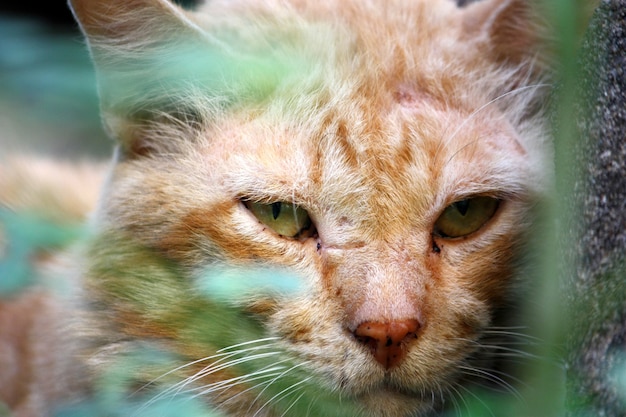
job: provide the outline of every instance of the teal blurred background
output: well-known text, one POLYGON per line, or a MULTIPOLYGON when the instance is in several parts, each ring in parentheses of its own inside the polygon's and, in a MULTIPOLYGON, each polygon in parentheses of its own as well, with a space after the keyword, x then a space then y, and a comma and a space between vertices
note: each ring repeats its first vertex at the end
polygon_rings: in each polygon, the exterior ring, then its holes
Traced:
MULTIPOLYGON (((52 20, 45 20, 40 17, 19 14, 1 13, 0 18, 0 156, 17 151, 66 157, 87 156, 104 156, 109 154, 112 144, 101 129, 94 75, 86 47, 78 30, 73 24, 60 24, 52 20)), ((59 1, 58 7, 68 7, 59 1)))
MULTIPOLYGON (((68 158, 85 157, 107 158, 112 148, 112 142, 104 133, 100 120, 95 78, 86 45, 66 2, 62 0, 54 0, 46 2, 0 2, 0 157, 17 151, 68 158)), ((192 6, 195 2, 188 0, 179 2, 186 6, 192 6)))

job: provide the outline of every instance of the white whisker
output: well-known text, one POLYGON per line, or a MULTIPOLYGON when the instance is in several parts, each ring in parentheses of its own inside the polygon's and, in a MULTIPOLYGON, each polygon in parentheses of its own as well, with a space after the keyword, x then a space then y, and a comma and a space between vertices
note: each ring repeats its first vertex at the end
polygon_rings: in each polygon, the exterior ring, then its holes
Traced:
MULTIPOLYGON (((241 395, 245 394, 245 393, 256 389, 263 385, 267 384, 267 386, 271 385, 276 379, 282 376, 287 372, 294 368, 290 368, 289 370, 274 374, 265 376, 270 377, 276 377, 269 381, 264 381, 248 388, 236 394, 224 402, 227 403, 234 400, 241 395)), ((289 359, 285 359, 276 363, 276 364, 289 361, 289 359)), ((259 399, 259 394, 252 403, 253 404, 259 399)), ((254 379, 260 379, 259 377, 254 379)), ((280 367, 283 369, 285 367, 280 367)), ((309 362, 304 362, 307 363, 309 362)))
POLYGON ((285 417, 291 408, 293 408, 295 405, 302 397, 305 393, 303 392, 291 403, 281 415, 280 417, 285 417))
POLYGON ((474 393, 469 389, 459 384, 456 385, 468 394, 475 398, 478 402, 480 402, 489 413, 492 417, 496 417, 491 409, 479 396, 474 393))
POLYGON ((308 417, 310 416, 313 409, 315 403, 318 401, 319 397, 315 397, 311 399, 307 408, 307 412, 306 417, 308 417))
MULTIPOLYGON (((272 345, 268 345, 239 350, 235 352, 226 352, 226 350, 245 345, 278 339, 276 338, 265 338, 246 342, 231 346, 218 350, 216 354, 198 359, 184 364, 173 369, 148 382, 131 394, 133 395, 137 394, 137 393, 165 377, 186 368, 197 364, 203 362, 218 358, 225 358, 250 351, 261 349, 268 348, 272 345)), ((218 361, 211 363, 213 364, 218 361)))
POLYGON ((235 359, 231 361, 218 364, 214 366, 207 367, 195 374, 191 377, 186 379, 184 385, 195 382, 196 381, 207 376, 225 369, 229 368, 248 362, 273 356, 278 354, 281 352, 269 352, 267 353, 262 353, 258 354, 235 359))
MULTIPOLYGON (((135 395, 142 390, 164 378, 174 373, 199 363, 217 358, 222 358, 225 354, 216 354, 189 362, 175 368, 165 373, 145 384, 134 392, 132 395, 135 395)), ((181 387, 186 385, 189 378, 183 380, 154 396, 143 404, 137 412, 139 412, 151 405, 162 398, 169 396, 174 397, 181 387)))
MULTIPOLYGON (((439 155, 440 151, 452 141, 461 130, 481 112, 495 103, 507 97, 534 89, 547 87, 551 87, 553 85, 546 83, 540 83, 536 84, 520 87, 502 94, 484 104, 475 110, 458 125, 451 135, 441 141, 435 153, 435 158, 439 155)), ((447 165, 455 156, 465 148, 473 144, 478 141, 474 141, 465 145, 456 151, 446 162, 447 165)))
POLYGON ((454 392, 450 392, 450 397, 457 411, 457 415, 461 415, 462 411, 461 406, 457 400, 456 399, 454 393, 459 398, 465 408, 465 410, 469 410, 469 406, 464 397, 459 391, 456 387, 462 386, 456 383, 455 384, 448 387, 448 390, 454 392))
POLYGON ((493 104, 500 100, 515 94, 519 94, 528 90, 546 87, 551 87, 551 84, 543 83, 536 84, 520 87, 502 94, 484 104, 477 109, 472 112, 455 130, 446 141, 447 143, 454 138, 466 124, 470 122, 475 116, 488 107, 493 104))
MULTIPOLYGON (((193 375, 167 388, 147 401, 142 408, 144 408, 167 396, 175 397, 181 393, 185 387, 201 378, 229 367, 234 366, 240 363, 272 356, 278 354, 278 352, 271 352, 249 356, 235 360, 227 361, 229 359, 236 356, 247 353, 264 349, 269 349, 271 345, 255 346, 230 352, 223 352, 213 355, 189 362, 170 371, 162 375, 143 386, 140 390, 154 383, 168 375, 199 363, 218 358, 216 360, 193 375)), ((246 345, 261 341, 257 340, 237 345, 238 346, 246 345)))
POLYGON ((486 344, 479 341, 474 340, 465 338, 453 338, 456 340, 467 342, 476 346, 482 351, 488 351, 492 354, 498 357, 502 357, 509 356, 513 357, 535 359, 539 359, 538 356, 526 351, 505 346, 508 344, 511 345, 517 345, 520 343, 506 343, 506 342, 495 344, 486 344))
MULTIPOLYGON (((255 399, 251 404, 251 406, 256 403, 265 391, 266 390, 274 383, 278 380, 283 377, 290 372, 300 367, 304 366, 309 363, 305 361, 299 364, 295 365, 288 369, 284 371, 269 382, 258 394, 255 399)), ((259 409, 255 415, 261 410, 259 409)), ((251 411, 249 407, 248 412, 251 411)), ((265 405, 261 407, 262 409, 265 405)), ((311 378, 307 378, 307 380, 309 379, 311 378)))
POLYGON ((181 370, 199 363, 216 358, 222 355, 213 355, 207 357, 201 358, 184 364, 173 369, 146 383, 132 393, 132 395, 135 395, 149 386, 170 375, 181 370))
POLYGON ((252 417, 256 417, 261 411, 273 401, 289 394, 290 392, 295 390, 296 388, 312 379, 312 377, 308 377, 304 379, 297 382, 282 390, 278 393, 273 396, 262 405, 255 413, 252 417))
MULTIPOLYGON (((264 338, 251 341, 248 341, 233 345, 220 349, 216 352, 220 353, 236 348, 256 343, 257 343, 280 340, 279 339, 278 337, 266 337, 268 338, 264 338)), ((269 346, 271 345, 267 345, 265 346, 269 346)))
POLYGON ((518 332, 506 330, 488 329, 483 331, 483 334, 488 335, 506 336, 519 338, 520 339, 533 340, 531 341, 542 343, 542 341, 540 338, 530 335, 518 332))
POLYGON ((253 373, 227 379, 188 390, 186 393, 190 393, 196 391, 200 391, 194 395, 190 398, 196 398, 213 392, 222 391, 242 384, 246 384, 260 379, 274 377, 281 373, 277 371, 282 371, 285 367, 276 367, 274 368, 269 368, 263 371, 258 371, 253 373))
MULTIPOLYGON (((231 385, 229 386, 234 386, 243 383, 247 383, 261 378, 262 377, 267 377, 280 375, 280 372, 269 374, 264 374, 267 373, 277 371, 281 371, 286 368, 283 366, 278 366, 279 364, 290 361, 289 359, 285 359, 266 366, 252 373, 247 374, 242 376, 232 378, 231 380, 242 380, 236 384, 231 385)), ((218 381, 211 384, 205 385, 199 389, 205 390, 208 387, 219 387, 224 384, 224 381, 218 381)), ((259 384, 251 388, 255 388, 263 384, 259 384)), ((231 398, 231 399, 237 396, 242 393, 240 393, 231 398)), ((242 392, 249 391, 246 390, 242 392)), ((203 392, 206 394, 207 392, 203 392)))
POLYGON ((522 400, 522 397, 518 390, 509 383, 495 374, 493 370, 488 371, 480 368, 461 365, 459 369, 463 370, 465 375, 478 377, 484 379, 502 387, 516 397, 517 399, 522 400))

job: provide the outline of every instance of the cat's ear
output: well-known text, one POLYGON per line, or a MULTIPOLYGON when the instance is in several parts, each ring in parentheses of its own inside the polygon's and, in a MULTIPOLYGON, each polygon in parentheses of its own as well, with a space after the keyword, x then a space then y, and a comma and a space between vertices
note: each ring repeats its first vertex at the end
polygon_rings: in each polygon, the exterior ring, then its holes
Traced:
POLYGON ((167 118, 175 107, 177 115, 192 120, 193 110, 178 105, 174 85, 184 83, 189 74, 172 64, 183 59, 188 46, 201 44, 203 34, 187 13, 178 7, 164 0, 70 0, 70 6, 86 38, 96 70, 103 120, 108 131, 121 145, 124 155, 132 156, 148 154, 158 150, 170 150, 175 145, 174 141, 158 141, 154 120, 167 118), (186 39, 184 46, 181 39, 186 39))
POLYGON ((70 7, 81 28, 90 41, 101 40, 105 42, 115 39, 121 41, 130 36, 136 36, 135 40, 139 43, 151 39, 159 34, 173 29, 189 33, 198 32, 198 28, 195 24, 182 9, 166 0, 70 0, 70 7))
POLYGON ((466 7, 463 24, 466 36, 479 42, 487 49, 487 53, 495 60, 505 65, 517 66, 528 64, 540 67, 547 65, 550 61, 548 24, 537 8, 537 3, 529 0, 481 0, 466 7))
POLYGON ((251 95, 267 93, 281 72, 271 60, 272 53, 252 55, 238 52, 246 49, 234 30, 208 31, 197 22, 194 13, 183 9, 166 0, 70 0, 70 5, 87 41, 95 65, 104 123, 109 133, 117 139, 125 156, 132 157, 161 152, 168 153, 175 151, 198 132, 216 114, 239 100, 247 100, 251 95))

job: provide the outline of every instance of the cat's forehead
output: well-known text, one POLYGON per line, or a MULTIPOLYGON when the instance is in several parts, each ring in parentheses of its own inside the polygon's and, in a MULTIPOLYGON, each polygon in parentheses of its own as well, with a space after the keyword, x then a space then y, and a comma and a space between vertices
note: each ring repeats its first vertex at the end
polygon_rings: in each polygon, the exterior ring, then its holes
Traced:
POLYGON ((405 85, 397 90, 388 92, 389 101, 380 107, 367 105, 352 97, 309 113, 306 120, 285 113, 247 117, 235 116, 222 122, 219 129, 213 132, 209 154, 217 151, 216 160, 226 160, 231 177, 242 193, 258 193, 262 198, 292 200, 309 205, 317 204, 326 199, 369 208, 377 201, 386 204, 393 199, 400 207, 408 201, 424 210, 436 200, 438 192, 448 198, 480 192, 495 192, 508 188, 507 177, 498 174, 506 170, 519 173, 516 183, 523 178, 526 153, 509 123, 495 110, 487 110, 477 115, 468 110, 449 108, 435 98, 405 85), (500 183, 484 179, 499 179, 500 183), (365 206, 362 200, 371 200, 365 206))
MULTIPOLYGON (((282 45, 278 55, 293 58, 270 93, 259 103, 243 104, 217 122, 209 133, 209 157, 224 167, 231 194, 266 201, 292 201, 318 212, 358 212, 358 217, 365 220, 383 212, 406 223, 404 216, 435 211, 459 198, 475 194, 499 194, 514 190, 519 191, 527 181, 527 142, 522 144, 496 99, 510 87, 501 84, 503 76, 493 63, 480 56, 480 47, 463 39, 452 1, 439 4, 407 3, 383 16, 371 13, 366 6, 346 2, 345 7, 333 10, 316 7, 309 15, 305 5, 297 5, 299 20, 287 20, 283 12, 270 13, 260 25, 256 19, 249 35, 252 43, 282 45)), ((271 1, 257 7, 271 7, 271 1)))

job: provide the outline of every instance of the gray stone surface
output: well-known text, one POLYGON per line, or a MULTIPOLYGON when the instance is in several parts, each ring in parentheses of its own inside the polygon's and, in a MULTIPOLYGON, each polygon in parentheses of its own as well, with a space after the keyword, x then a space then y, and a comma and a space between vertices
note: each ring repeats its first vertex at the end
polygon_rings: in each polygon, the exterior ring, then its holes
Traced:
POLYGON ((572 207, 580 211, 580 215, 571 226, 564 241, 571 249, 568 258, 574 261, 571 277, 567 277, 568 319, 573 326, 568 338, 567 374, 568 378, 567 404, 569 416, 626 416, 626 121, 626 0, 604 0, 594 15, 582 49, 583 67, 580 85, 581 95, 576 108, 576 124, 580 137, 574 153, 578 161, 572 165, 574 180, 572 207))

